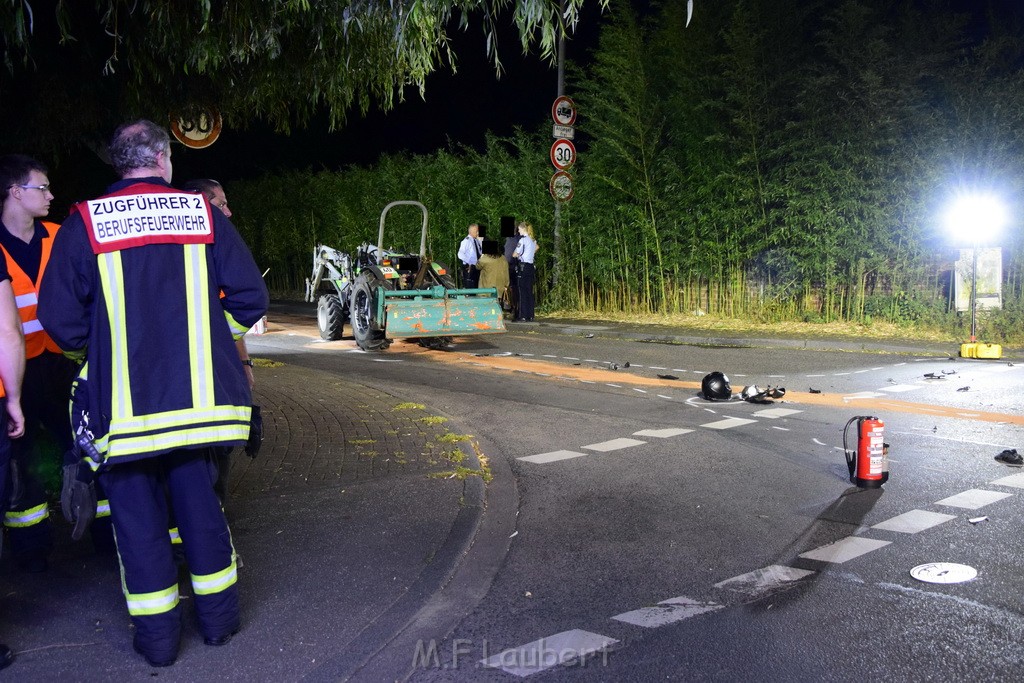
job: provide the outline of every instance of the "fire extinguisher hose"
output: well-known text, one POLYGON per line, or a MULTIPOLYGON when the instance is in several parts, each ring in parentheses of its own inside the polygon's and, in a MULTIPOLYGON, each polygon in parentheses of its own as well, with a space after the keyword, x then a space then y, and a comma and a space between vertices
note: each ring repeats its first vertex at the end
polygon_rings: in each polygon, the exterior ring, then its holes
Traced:
POLYGON ((855 461, 856 453, 848 448, 848 442, 847 438, 850 425, 863 418, 860 416, 853 416, 847 423, 843 431, 843 444, 844 452, 851 481, 854 476, 855 470, 855 461))

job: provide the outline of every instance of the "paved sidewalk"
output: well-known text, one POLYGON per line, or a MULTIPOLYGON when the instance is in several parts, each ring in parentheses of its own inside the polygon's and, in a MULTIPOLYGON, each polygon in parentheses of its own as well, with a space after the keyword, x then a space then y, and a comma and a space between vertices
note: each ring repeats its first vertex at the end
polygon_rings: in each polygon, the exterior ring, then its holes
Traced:
POLYGON ((478 475, 462 480, 446 476, 462 453, 470 454, 462 464, 475 467, 469 443, 457 441, 458 428, 425 406, 405 403, 401 397, 296 366, 256 367, 256 400, 263 408, 266 440, 256 460, 237 453, 226 508, 237 550, 244 563, 238 574, 242 600, 242 631, 227 645, 218 649, 203 645, 183 582, 183 633, 180 657, 174 667, 153 670, 134 651, 115 558, 96 556, 88 539, 74 544, 58 509, 51 509, 57 547, 48 572, 31 576, 17 571, 7 556, 0 561, 0 639, 17 652, 14 664, 0 674, 0 680, 37 681, 71 680, 106 681, 141 680, 157 677, 170 681, 338 680, 351 673, 390 638, 451 575, 482 517, 484 488, 478 475))

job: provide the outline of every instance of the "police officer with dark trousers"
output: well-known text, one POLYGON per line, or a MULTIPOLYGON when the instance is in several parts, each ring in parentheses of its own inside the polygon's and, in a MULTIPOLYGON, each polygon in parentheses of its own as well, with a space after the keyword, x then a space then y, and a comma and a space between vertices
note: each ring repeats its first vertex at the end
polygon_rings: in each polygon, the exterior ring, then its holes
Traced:
POLYGON ((171 666, 177 657, 180 637, 179 586, 168 530, 168 496, 175 514, 189 568, 194 606, 206 645, 224 646, 240 628, 236 557, 225 517, 213 487, 210 448, 243 445, 250 430, 251 394, 234 343, 266 313, 268 292, 250 253, 230 221, 201 195, 178 192, 169 185, 173 174, 168 131, 145 119, 117 129, 109 146, 110 159, 121 178, 101 198, 77 204, 59 231, 40 293, 39 319, 64 351, 81 351, 86 360, 77 382, 72 419, 86 461, 97 464, 98 480, 107 493, 122 573, 122 586, 135 630, 134 647, 153 666, 171 666))
POLYGON ((46 492, 34 473, 40 469, 41 457, 36 437, 41 426, 49 431, 63 455, 70 453, 72 444, 68 412, 68 396, 77 368, 74 362, 65 357, 43 328, 36 316, 38 288, 45 271, 58 225, 40 220, 48 214, 52 199, 46 167, 26 155, 12 154, 0 157, 0 186, 3 190, 0 235, 0 246, 17 305, 25 341, 26 368, 21 402, 26 418, 26 436, 14 443, 12 454, 16 482, 14 496, 3 523, 9 529, 12 553, 19 568, 31 572, 45 571, 52 544, 46 492))
POLYGON ((513 255, 519 260, 517 284, 518 282, 519 303, 517 321, 533 321, 535 304, 534 286, 535 280, 535 259, 537 248, 537 244, 534 237, 532 225, 522 221, 517 227, 520 238, 513 255))
MULTIPOLYGON (((20 403, 20 395, 25 363, 22 327, 5 262, 0 261, 0 513, 3 513, 9 495, 7 479, 11 452, 11 439, 21 437, 24 432, 25 422, 20 403)), ((0 643, 0 669, 7 667, 13 660, 13 653, 8 646, 0 643)))
POLYGON ((477 288, 479 280, 479 272, 475 267, 482 253, 482 241, 479 234, 479 225, 475 223, 469 226, 467 235, 460 244, 458 252, 458 257, 462 265, 462 287, 469 289, 477 288))

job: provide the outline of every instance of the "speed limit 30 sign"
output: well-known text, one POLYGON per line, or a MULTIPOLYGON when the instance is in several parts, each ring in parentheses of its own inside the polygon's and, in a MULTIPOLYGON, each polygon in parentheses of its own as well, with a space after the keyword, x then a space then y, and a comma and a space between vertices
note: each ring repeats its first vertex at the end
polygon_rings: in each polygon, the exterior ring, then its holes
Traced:
POLYGON ((574 144, 569 139, 558 139, 553 144, 550 150, 550 159, 554 167, 558 170, 566 170, 574 165, 576 158, 576 150, 574 144))

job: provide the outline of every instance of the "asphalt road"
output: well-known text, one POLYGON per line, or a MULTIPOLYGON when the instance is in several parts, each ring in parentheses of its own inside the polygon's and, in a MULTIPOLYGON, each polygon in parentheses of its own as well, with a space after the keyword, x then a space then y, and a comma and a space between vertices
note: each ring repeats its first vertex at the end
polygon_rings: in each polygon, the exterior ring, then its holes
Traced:
POLYGON ((509 680, 528 675, 537 680, 930 680, 934 679, 1017 680, 1024 657, 1017 646, 1024 635, 1019 570, 1024 472, 993 461, 1004 447, 1024 451, 1023 362, 952 360, 942 355, 851 353, 768 347, 740 348, 648 343, 618 338, 580 326, 576 335, 546 326, 520 326, 504 334, 461 341, 441 352, 399 342, 383 353, 363 354, 349 341, 319 343, 310 317, 278 315, 287 327, 250 342, 252 353, 333 373, 429 402, 471 427, 495 474, 491 489, 509 492, 514 510, 488 510, 488 514, 514 514, 515 531, 482 571, 490 589, 444 641, 420 641, 407 633, 400 649, 385 650, 367 671, 411 673, 412 681, 509 680), (844 426, 852 416, 876 415, 885 421, 892 478, 880 491, 851 487, 842 450, 844 426), (749 382, 787 387, 787 397, 770 405, 706 402, 696 396, 699 379, 712 369, 727 372, 737 390, 749 382), (910 569, 929 562, 953 562, 974 567, 978 577, 962 583, 928 584, 911 577, 910 569))

